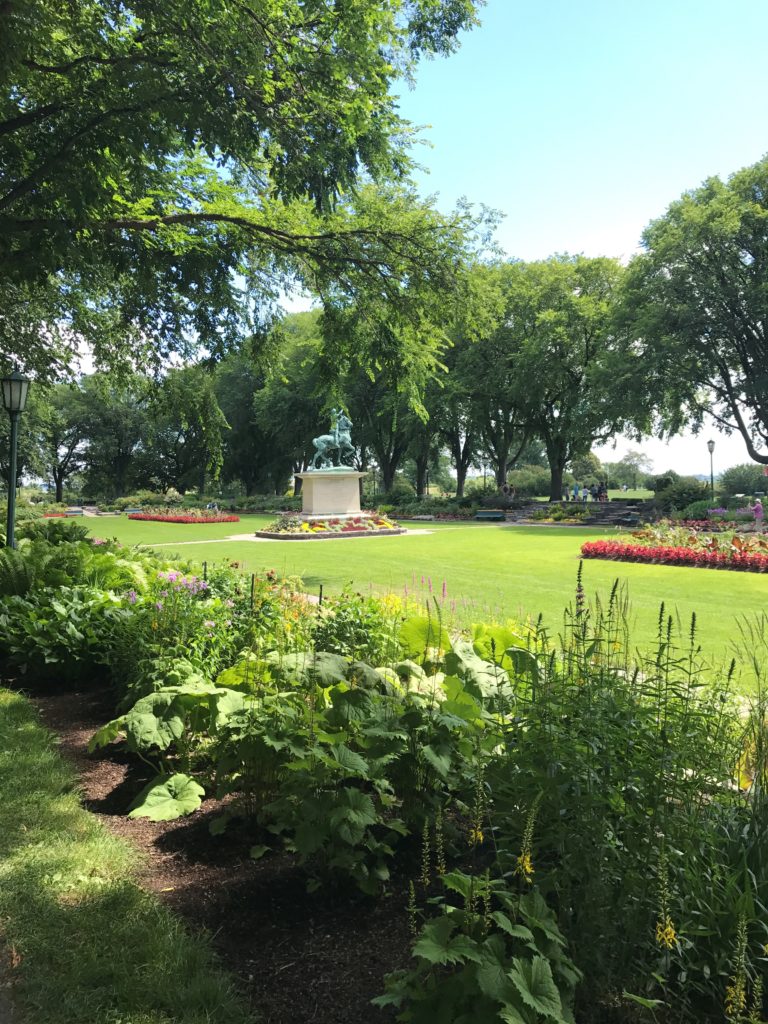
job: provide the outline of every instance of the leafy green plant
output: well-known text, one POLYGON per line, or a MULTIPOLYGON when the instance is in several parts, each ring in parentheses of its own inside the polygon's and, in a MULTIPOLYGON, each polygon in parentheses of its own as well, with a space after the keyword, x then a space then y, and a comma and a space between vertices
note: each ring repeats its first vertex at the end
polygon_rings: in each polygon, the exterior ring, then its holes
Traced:
POLYGON ((373 1000, 380 1007, 394 1006, 401 1011, 398 1020, 422 1024, 499 1024, 536 1024, 543 1021, 570 1024, 574 1021, 572 1010, 574 991, 581 975, 565 952, 566 944, 551 910, 536 890, 520 895, 502 879, 454 871, 441 877, 445 894, 429 902, 437 905, 440 914, 426 921, 413 946, 415 968, 388 976, 386 994, 373 1000))
POLYGON ((391 609, 384 600, 371 597, 364 597, 347 587, 339 597, 327 601, 320 607, 312 629, 312 642, 317 651, 330 651, 375 665, 387 664, 399 659, 400 645, 398 634, 399 620, 399 609, 391 609))

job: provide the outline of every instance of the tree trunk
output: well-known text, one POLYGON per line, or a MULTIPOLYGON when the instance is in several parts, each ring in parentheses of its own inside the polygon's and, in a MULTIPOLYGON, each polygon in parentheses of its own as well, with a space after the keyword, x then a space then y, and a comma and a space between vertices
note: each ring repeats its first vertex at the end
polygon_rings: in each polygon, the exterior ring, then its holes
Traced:
POLYGON ((429 463, 429 456, 427 455, 422 457, 418 457, 414 460, 416 468, 416 494, 419 499, 425 497, 427 476, 429 463))
POLYGON ((562 501, 563 491, 563 484, 564 466, 556 463, 550 466, 551 476, 549 502, 558 502, 562 501))
POLYGON ((63 503, 63 486, 64 480, 63 475, 54 468, 52 474, 55 486, 55 499, 56 503, 63 503))
POLYGON ((456 498, 460 499, 464 497, 464 490, 468 468, 470 468, 461 461, 456 464, 457 479, 456 488, 456 498))

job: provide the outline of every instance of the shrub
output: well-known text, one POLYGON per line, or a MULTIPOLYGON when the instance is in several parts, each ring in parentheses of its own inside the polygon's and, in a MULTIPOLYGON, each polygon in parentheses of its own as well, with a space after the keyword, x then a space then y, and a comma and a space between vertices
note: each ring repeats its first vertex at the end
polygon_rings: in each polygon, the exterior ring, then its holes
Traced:
POLYGON ((689 520, 705 520, 710 518, 710 513, 714 511, 711 499, 702 498, 688 504, 681 512, 682 518, 689 520))
POLYGON ((416 497, 416 493, 414 488, 406 479, 397 477, 395 480, 392 487, 385 495, 387 502, 396 505, 401 505, 407 503, 416 497))
POLYGON ((718 488, 727 499, 739 494, 752 496, 757 491, 765 492, 768 488, 768 479, 763 474, 764 466, 754 463, 746 463, 730 467, 721 474, 718 481, 718 488))
POLYGON ((709 490, 707 484, 692 477, 680 477, 671 481, 665 486, 656 491, 655 498, 655 503, 658 509, 664 514, 681 511, 694 502, 706 500, 709 490))
POLYGON ((516 497, 533 497, 541 495, 548 495, 550 490, 550 474, 547 468, 528 465, 512 471, 508 474, 508 481, 515 489, 516 497))

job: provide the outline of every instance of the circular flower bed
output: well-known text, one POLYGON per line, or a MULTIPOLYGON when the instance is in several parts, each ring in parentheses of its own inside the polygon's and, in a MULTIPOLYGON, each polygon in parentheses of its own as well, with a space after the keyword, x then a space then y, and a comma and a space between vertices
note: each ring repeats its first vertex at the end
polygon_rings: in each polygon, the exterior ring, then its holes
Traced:
POLYGON ((128 519, 133 520, 189 524, 226 523, 235 523, 240 521, 238 516, 205 510, 188 510, 183 513, 147 510, 146 512, 128 514, 128 519))
POLYGON ((355 516, 346 517, 312 518, 306 519, 296 515, 285 515, 272 522, 266 530, 255 532, 258 537, 281 539, 318 539, 376 535, 380 536, 400 534, 405 532, 398 524, 383 515, 363 513, 355 516))

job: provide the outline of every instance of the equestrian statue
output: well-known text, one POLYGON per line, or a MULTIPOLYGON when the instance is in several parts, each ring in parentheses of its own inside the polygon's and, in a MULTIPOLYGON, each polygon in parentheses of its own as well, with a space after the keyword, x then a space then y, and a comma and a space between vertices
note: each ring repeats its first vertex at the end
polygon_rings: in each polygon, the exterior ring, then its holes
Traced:
POLYGON ((354 446, 351 441, 351 430, 352 422, 342 409, 332 409, 332 428, 331 433, 314 438, 313 443, 315 451, 312 461, 313 469, 331 469, 335 468, 329 453, 337 452, 337 468, 353 468, 343 461, 345 457, 351 456, 354 452, 354 446))

